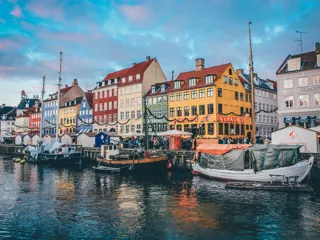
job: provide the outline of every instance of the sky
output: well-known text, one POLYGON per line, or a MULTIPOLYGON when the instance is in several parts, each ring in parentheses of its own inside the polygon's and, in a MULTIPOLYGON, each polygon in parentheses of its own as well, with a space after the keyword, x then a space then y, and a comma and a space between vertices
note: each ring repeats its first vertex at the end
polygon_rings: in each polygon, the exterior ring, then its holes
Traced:
POLYGON ((231 62, 235 69, 242 68, 248 73, 249 56, 248 21, 252 22, 251 26, 254 70, 262 78, 276 79, 275 72, 288 54, 300 53, 297 30, 307 32, 303 37, 303 48, 305 52, 314 50, 315 42, 320 42, 320 27, 319 0, 198 0, 98 0, 92 1, 70 0, 0 0, 0 103, 14 106, 18 104, 21 90, 25 90, 29 97, 40 95, 42 78, 46 75, 46 95, 52 93, 57 89, 59 62, 59 52, 63 51, 62 78, 63 84, 71 84, 75 78, 84 90, 90 90, 109 73, 124 68, 130 67, 132 63, 144 61, 146 56, 156 57, 168 79, 171 79, 171 72, 174 71, 176 77, 180 72, 194 70, 195 58, 204 57, 206 67, 231 62))

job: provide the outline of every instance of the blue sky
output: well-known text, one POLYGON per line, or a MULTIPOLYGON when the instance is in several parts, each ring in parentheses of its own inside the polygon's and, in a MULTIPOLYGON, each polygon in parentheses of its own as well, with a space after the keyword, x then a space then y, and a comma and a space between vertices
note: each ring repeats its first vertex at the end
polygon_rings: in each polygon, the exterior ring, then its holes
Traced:
POLYGON ((248 21, 252 22, 253 53, 255 70, 260 77, 274 79, 277 68, 288 54, 299 53, 296 30, 309 32, 304 36, 303 46, 305 51, 313 51, 315 42, 320 41, 320 27, 319 0, 260 0, 163 0, 159 1, 147 0, 88 1, 72 0, 31 0, 27 1, 9 0, 0 0, 0 103, 15 105, 19 102, 21 89, 25 89, 29 96, 40 93, 42 76, 46 75, 47 83, 46 92, 50 93, 55 91, 58 78, 59 52, 64 51, 62 84, 70 84, 76 77, 84 90, 93 88, 96 81, 102 80, 109 72, 130 66, 134 62, 143 61, 147 55, 157 57, 167 77, 171 79, 171 71, 175 70, 175 77, 180 72, 194 69, 194 58, 204 57, 207 67, 231 62, 235 68, 243 68, 248 72, 248 21))

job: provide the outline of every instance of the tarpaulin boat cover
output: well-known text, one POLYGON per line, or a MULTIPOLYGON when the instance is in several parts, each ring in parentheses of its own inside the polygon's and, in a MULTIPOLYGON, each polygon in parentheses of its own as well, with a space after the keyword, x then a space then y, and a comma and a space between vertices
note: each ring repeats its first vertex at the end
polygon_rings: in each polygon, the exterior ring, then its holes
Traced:
POLYGON ((198 157, 199 157, 200 160, 199 165, 204 168, 218 169, 225 170, 243 171, 244 169, 244 163, 245 151, 240 149, 235 149, 237 150, 233 150, 221 155, 216 155, 205 153, 200 153, 198 157))
POLYGON ((197 147, 196 151, 198 152, 196 153, 204 153, 217 155, 221 155, 231 151, 234 149, 246 149, 252 145, 250 144, 223 144, 213 143, 206 141, 207 142, 202 142, 198 141, 200 142, 197 147))
POLYGON ((299 160, 298 156, 299 152, 299 148, 303 145, 277 145, 269 144, 267 145, 255 145, 248 148, 249 152, 250 150, 254 169, 256 171, 260 171, 264 169, 273 169, 277 168, 290 166, 296 164, 299 160))

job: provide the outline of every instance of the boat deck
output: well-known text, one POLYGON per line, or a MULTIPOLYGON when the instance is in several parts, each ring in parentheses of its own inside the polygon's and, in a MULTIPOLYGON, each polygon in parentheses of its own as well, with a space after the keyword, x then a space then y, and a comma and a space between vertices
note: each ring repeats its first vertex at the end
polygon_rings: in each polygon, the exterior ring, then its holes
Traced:
POLYGON ((312 187, 306 184, 293 185, 287 184, 283 185, 280 183, 272 183, 274 184, 268 183, 262 183, 242 182, 227 182, 225 188, 228 189, 236 189, 251 190, 255 190, 276 191, 297 192, 312 192, 314 191, 312 187))

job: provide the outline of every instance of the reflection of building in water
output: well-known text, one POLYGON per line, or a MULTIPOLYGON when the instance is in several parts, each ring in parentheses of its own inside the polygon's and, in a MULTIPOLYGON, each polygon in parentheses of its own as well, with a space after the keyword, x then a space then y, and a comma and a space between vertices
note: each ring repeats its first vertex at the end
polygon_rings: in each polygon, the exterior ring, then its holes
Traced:
POLYGON ((73 181, 69 181, 66 177, 59 175, 57 175, 56 182, 56 198, 59 200, 73 200, 75 197, 75 185, 73 181))
POLYGON ((203 228, 214 229, 219 229, 219 222, 213 215, 217 212, 217 208, 211 204, 205 207, 201 206, 198 204, 196 195, 193 189, 189 188, 189 182, 185 182, 183 186, 182 190, 177 198, 173 198, 171 204, 171 208, 168 209, 176 219, 176 226, 180 228, 185 230, 189 230, 190 226, 203 228), (206 209, 206 212, 205 212, 201 209, 206 209), (211 211, 207 211, 209 207, 211 211))

